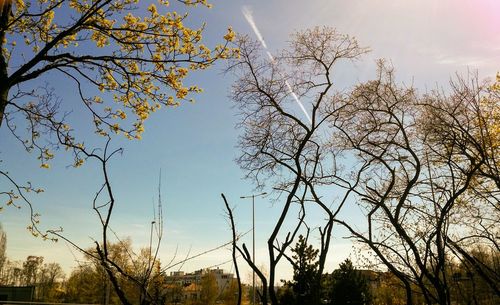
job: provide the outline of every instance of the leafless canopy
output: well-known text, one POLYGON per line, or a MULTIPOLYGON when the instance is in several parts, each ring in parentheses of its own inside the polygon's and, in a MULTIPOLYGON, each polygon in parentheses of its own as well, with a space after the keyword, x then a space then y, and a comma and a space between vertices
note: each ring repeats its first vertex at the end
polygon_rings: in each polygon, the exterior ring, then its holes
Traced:
MULTIPOLYGON (((325 216, 325 222, 318 227, 320 243, 319 268, 321 274, 323 270, 329 246, 334 217, 347 197, 345 190, 336 211, 324 201, 318 191, 322 186, 341 183, 336 176, 337 167, 335 157, 329 144, 331 134, 326 125, 331 120, 335 120, 345 103, 334 91, 332 70, 339 61, 357 59, 369 50, 359 46, 354 38, 339 33, 331 28, 316 28, 294 34, 288 48, 275 57, 268 53, 266 59, 262 59, 262 50, 259 43, 243 37, 239 42, 241 57, 232 63, 230 70, 238 75, 239 79, 234 84, 231 96, 239 110, 241 119, 239 126, 244 130, 239 142, 242 153, 237 160, 241 167, 247 171, 247 176, 255 181, 258 187, 270 186, 280 195, 279 204, 281 211, 273 231, 268 238, 269 270, 269 279, 260 278, 268 286, 262 293, 262 301, 267 304, 267 292, 272 304, 277 304, 274 288, 276 281, 276 267, 286 255, 298 232, 306 226, 306 213, 309 208, 318 210, 325 216)), ((252 261, 248 251, 242 251, 242 255, 255 271, 259 271, 252 261)))
MULTIPOLYGON (((319 269, 323 271, 334 225, 345 227, 352 237, 375 255, 375 263, 380 263, 400 280, 405 288, 408 305, 417 302, 448 304, 452 302, 450 276, 455 263, 467 264, 495 294, 499 294, 497 267, 475 254, 478 244, 498 259, 499 183, 498 90, 489 90, 488 84, 479 84, 476 77, 458 78, 451 82, 450 94, 439 91, 420 94, 412 87, 398 84, 392 67, 381 59, 374 79, 357 85, 347 92, 335 91, 334 72, 335 63, 341 60, 354 60, 367 51, 352 38, 329 28, 316 28, 294 34, 288 48, 275 57, 269 54, 265 57, 259 44, 246 38, 240 39, 241 57, 229 68, 239 76, 232 89, 232 98, 239 110, 242 133, 239 143, 241 153, 237 161, 259 188, 272 187, 276 193, 276 206, 281 209, 273 231, 268 238, 269 274, 267 285, 271 304, 277 303, 274 291, 277 264, 288 255, 289 247, 299 231, 310 226, 317 229, 320 244, 319 269), (342 211, 349 204, 352 210, 360 210, 364 219, 346 218, 342 211), (317 216, 319 210, 324 216, 323 223, 317 216), (307 217, 314 214, 314 223, 307 217)), ((257 269, 247 252, 240 251, 248 264, 257 269)))

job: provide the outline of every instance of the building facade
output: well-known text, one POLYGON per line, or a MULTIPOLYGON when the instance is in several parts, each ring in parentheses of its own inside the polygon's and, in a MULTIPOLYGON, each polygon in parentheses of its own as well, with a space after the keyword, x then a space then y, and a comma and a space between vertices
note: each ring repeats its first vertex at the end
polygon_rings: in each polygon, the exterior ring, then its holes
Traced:
POLYGON ((227 273, 222 269, 217 268, 215 269, 201 269, 191 273, 187 273, 180 271, 171 272, 170 275, 166 276, 167 290, 173 291, 172 297, 177 300, 192 300, 199 299, 203 289, 202 282, 204 277, 211 276, 214 278, 217 285, 217 292, 219 295, 229 288, 234 278, 233 273, 227 273))

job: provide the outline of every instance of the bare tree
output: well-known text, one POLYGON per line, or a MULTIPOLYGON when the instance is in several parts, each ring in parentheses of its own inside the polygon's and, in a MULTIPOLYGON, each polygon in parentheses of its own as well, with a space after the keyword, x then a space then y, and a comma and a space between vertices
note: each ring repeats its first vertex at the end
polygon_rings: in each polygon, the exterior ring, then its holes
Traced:
POLYGON ((232 258, 235 269, 235 271, 237 279, 238 293, 237 298, 237 305, 241 305, 242 294, 242 290, 241 279, 238 265, 237 260, 237 248, 238 250, 237 242, 238 238, 235 225, 234 220, 233 212, 229 205, 229 204, 224 194, 220 194, 223 199, 228 213, 228 216, 230 221, 232 233, 232 258))
POLYGON ((247 171, 247 177, 253 179, 259 187, 264 187, 264 181, 284 197, 279 199, 281 212, 267 243, 269 259, 269 275, 267 279, 252 260, 244 243, 240 252, 245 260, 258 275, 265 287, 261 294, 261 302, 267 304, 267 293, 272 304, 278 304, 274 288, 277 279, 276 268, 294 241, 297 234, 305 224, 307 209, 318 209, 325 215, 326 221, 318 227, 320 241, 318 270, 322 274, 329 248, 334 219, 343 204, 344 200, 333 211, 329 203, 324 202, 318 190, 323 186, 334 183, 336 170, 335 161, 327 144, 329 137, 325 136, 327 118, 335 116, 337 111, 343 107, 342 100, 339 104, 333 94, 333 69, 339 61, 356 59, 369 50, 359 46, 354 38, 341 34, 330 28, 316 28, 295 34, 289 48, 275 57, 269 55, 267 60, 263 59, 260 44, 243 37, 239 42, 241 57, 233 62, 230 69, 239 76, 232 89, 232 97, 240 112, 241 121, 239 125, 244 130, 239 142, 242 153, 238 160, 241 167, 247 171), (325 107, 332 111, 326 116, 323 115, 325 107))
POLYGON ((500 160, 498 156, 500 152, 499 116, 500 102, 499 78, 493 86, 487 83, 480 84, 476 76, 472 75, 468 78, 459 77, 451 83, 452 91, 447 97, 436 92, 425 100, 423 112, 425 119, 422 123, 434 151, 435 159, 448 164, 451 169, 464 173, 468 173, 470 180, 465 191, 457 199, 456 216, 455 223, 461 225, 446 236, 446 241, 453 254, 464 263, 469 264, 482 279, 486 281, 494 292, 500 297, 500 278, 497 271, 492 268, 492 264, 482 260, 487 257, 474 255, 478 246, 494 253, 500 252, 499 242, 500 234, 498 226, 500 219, 500 160), (476 164, 474 172, 470 170, 471 164, 476 164))
POLYGON ((128 305, 135 304, 131 297, 126 292, 122 282, 126 282, 138 288, 140 304, 157 304, 156 300, 151 293, 149 285, 161 276, 158 258, 159 250, 163 234, 163 224, 162 205, 160 191, 160 185, 158 191, 158 205, 155 217, 151 224, 151 237, 149 248, 145 249, 141 255, 134 253, 132 248, 125 245, 111 228, 111 222, 116 203, 109 172, 108 164, 113 156, 122 151, 122 149, 110 150, 110 137, 102 151, 98 150, 89 151, 82 147, 74 147, 88 159, 97 161, 100 165, 104 181, 93 199, 92 207, 99 220, 101 227, 101 238, 94 241, 94 248, 87 249, 74 243, 69 237, 63 234, 62 230, 48 230, 46 236, 54 236, 67 242, 91 259, 101 265, 108 279, 122 304, 128 305), (117 253, 125 251, 120 256, 126 255, 129 259, 123 261, 117 253), (121 246, 124 250, 120 252, 112 248, 121 246))
MULTIPOLYGON (((481 99, 481 87, 469 87, 465 93, 456 82, 450 95, 432 93, 420 97, 412 87, 398 86, 395 82, 393 69, 381 61, 376 79, 359 85, 347 96, 348 106, 343 109, 344 113, 331 126, 339 131, 334 145, 357 158, 356 174, 362 182, 354 189, 353 198, 366 212, 366 232, 358 230, 347 220, 336 219, 335 222, 347 227, 354 238, 368 246, 382 263, 403 282, 406 288, 408 305, 414 303, 414 288, 427 304, 451 304, 449 267, 455 257, 463 259, 471 248, 462 243, 464 252, 460 253, 457 241, 478 240, 479 236, 466 228, 482 224, 483 238, 494 245, 499 241, 492 224, 498 221, 498 189, 488 163, 488 153, 476 153, 472 147, 464 147, 465 142, 470 142, 467 146, 482 141, 476 132, 478 116, 470 114, 459 104, 477 102, 481 99), (494 188, 487 191, 477 184, 477 177, 481 177, 488 186, 494 188), (476 208, 482 209, 483 213, 468 214, 476 208)), ((493 290, 498 291, 498 287, 492 284, 499 281, 490 277, 493 290)))
MULTIPOLYGON (((289 48, 275 57, 268 54, 269 61, 262 59, 260 45, 247 39, 240 40, 241 57, 229 68, 240 76, 233 86, 232 97, 240 111, 240 126, 244 130, 239 142, 242 153, 237 161, 259 188, 270 186, 281 196, 277 200, 281 213, 268 240, 269 274, 261 302, 267 303, 266 292, 272 304, 277 304, 274 288, 276 277, 276 266, 286 254, 298 232, 312 224, 307 214, 315 209, 325 215, 323 224, 314 219, 319 241, 319 274, 323 271, 334 225, 339 225, 347 229, 352 239, 367 247, 375 256, 375 263, 380 263, 398 278, 405 288, 407 305, 421 300, 427 304, 451 304, 450 265, 457 259, 468 262, 489 285, 493 292, 498 295, 498 274, 478 258, 471 255, 472 245, 479 242, 498 252, 499 190, 498 90, 487 90, 485 86, 459 79, 451 84, 451 93, 431 92, 420 96, 412 86, 397 85, 392 67, 379 60, 376 78, 357 85, 346 94, 334 90, 333 68, 340 59, 356 59, 368 50, 359 47, 354 39, 327 28, 316 28, 295 34, 289 48), (346 218, 340 212, 347 205, 361 209, 365 221, 346 218)), ((254 270, 258 271, 243 243, 240 251, 244 259, 254 270)))

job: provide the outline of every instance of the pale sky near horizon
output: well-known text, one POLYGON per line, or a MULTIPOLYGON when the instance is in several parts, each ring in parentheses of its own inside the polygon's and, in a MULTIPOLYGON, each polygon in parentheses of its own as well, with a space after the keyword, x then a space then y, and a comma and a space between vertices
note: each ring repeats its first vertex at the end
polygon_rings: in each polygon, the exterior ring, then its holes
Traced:
MULTIPOLYGON (((233 160, 238 154, 235 110, 227 97, 233 77, 222 73, 223 63, 191 78, 204 89, 204 93, 196 97, 197 102, 158 112, 147 121, 142 141, 115 140, 113 145, 124 148, 125 152, 111 163, 111 175, 119 203, 112 225, 120 237, 130 236, 137 247, 148 245, 154 200, 157 196, 158 172, 162 170, 162 196, 164 204, 165 230, 160 258, 167 262, 177 253, 176 260, 211 249, 230 240, 231 236, 220 193, 224 192, 235 209, 239 232, 251 229, 251 201, 238 198, 253 193, 252 181, 243 180, 244 173, 233 160)), ((250 12, 271 53, 285 46, 290 33, 315 26, 328 25, 357 38, 360 44, 371 48, 372 52, 356 63, 343 66, 335 76, 338 88, 343 89, 375 75, 375 59, 386 58, 394 65, 399 82, 412 83, 422 92, 439 87, 447 88, 449 79, 457 73, 477 72, 480 78, 493 77, 500 69, 500 0, 355 0, 351 1, 333 0, 278 0, 232 1, 214 0, 212 9, 194 9, 189 18, 194 24, 207 23, 204 39, 211 45, 220 42, 228 26, 232 26, 235 31, 256 38, 243 13, 243 6, 250 12)), ((58 152, 50 170, 41 170, 35 156, 25 153, 3 126, 0 130, 0 158, 4 160, 2 166, 22 182, 28 180, 47 191, 32 198, 35 209, 41 213, 42 228, 63 227, 68 237, 85 247, 91 246, 98 221, 91 209, 91 201, 99 185, 98 174, 91 163, 79 169, 68 167, 71 159, 63 152, 58 152)), ((0 214, 0 221, 8 237, 7 253, 10 259, 23 260, 29 255, 43 255, 46 262, 59 262, 68 273, 75 264, 73 255, 62 241, 55 244, 34 238, 25 229, 28 223, 28 210, 6 207, 0 214)), ((259 265, 265 263, 266 239, 279 209, 267 198, 258 198, 256 204, 257 261, 259 265)), ((221 249, 186 263, 182 269, 188 272, 229 261, 231 253, 228 249, 221 249)), ((351 243, 335 235, 326 271, 332 271, 338 263, 351 254, 351 243)), ((57 81, 62 97, 70 98, 63 80, 57 81)), ((290 277, 290 269, 282 268, 280 278, 290 277)), ((223 264, 221 268, 232 271, 231 264, 223 264)), ((244 240, 250 245, 249 233, 244 240)))

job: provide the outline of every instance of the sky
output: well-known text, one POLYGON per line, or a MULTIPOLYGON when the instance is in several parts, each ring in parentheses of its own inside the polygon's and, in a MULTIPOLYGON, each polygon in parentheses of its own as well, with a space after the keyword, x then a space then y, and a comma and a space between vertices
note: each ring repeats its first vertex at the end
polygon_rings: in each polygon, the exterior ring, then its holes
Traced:
MULTIPOLYGON (((237 137, 241 131, 235 128, 237 121, 236 112, 228 96, 234 77, 223 73, 225 65, 221 63, 189 78, 204 89, 204 93, 196 97, 196 102, 158 112, 148 119, 142 141, 130 141, 119 138, 113 141, 114 147, 124 147, 124 153, 113 160, 109 167, 118 205, 111 225, 120 237, 130 237, 137 248, 148 244, 160 169, 162 174, 161 194, 163 199, 165 229, 160 258, 164 261, 179 261, 186 257, 212 249, 231 240, 231 233, 220 194, 225 193, 234 209, 239 232, 251 230, 251 200, 239 197, 255 193, 253 182, 243 179, 244 173, 233 160, 238 156, 237 137)), ((358 62, 341 68, 335 72, 334 80, 338 89, 346 89, 358 82, 367 80, 375 75, 375 59, 386 58, 395 67, 398 81, 416 86, 421 93, 439 87, 445 90, 454 74, 477 73, 480 78, 493 77, 500 69, 500 0, 350 0, 280 0, 230 1, 214 0, 212 9, 197 8, 190 10, 189 21, 196 25, 206 22, 205 38, 209 46, 219 42, 229 25, 238 33, 257 38, 244 13, 252 17, 271 54, 286 46, 290 33, 316 26, 332 26, 342 33, 355 36, 360 44, 373 50, 358 62)), ((92 246, 92 238, 98 238, 98 221, 91 209, 91 201, 99 185, 99 174, 91 163, 77 169, 68 166, 72 162, 65 152, 58 152, 49 170, 40 169, 35 156, 26 153, 2 125, 0 132, 0 156, 6 169, 20 181, 29 181, 46 192, 31 197, 36 211, 41 212, 41 228, 63 227, 67 237, 84 247, 92 246)), ((53 243, 35 238, 25 229, 28 223, 28 210, 6 207, 0 214, 0 221, 8 238, 7 252, 10 259, 23 260, 29 255, 43 255, 46 262, 59 262, 69 274, 81 255, 63 242, 53 243)), ((270 197, 256 198, 256 248, 258 265, 265 264, 266 240, 279 211, 270 197)), ((232 271, 229 248, 225 247, 186 262, 181 269, 188 272, 221 264, 221 268, 232 271)), ((335 234, 326 271, 332 271, 341 260, 352 255, 352 245, 340 236, 335 234)), ((53 82, 64 100, 71 100, 71 86, 66 86, 64 79, 54 78, 53 82)), ((86 124, 83 114, 72 113, 78 124, 86 124)), ((291 269, 284 268, 279 272, 284 279, 291 276, 291 269)), ((243 239, 250 246, 252 237, 248 233, 243 239)), ((245 268, 244 279, 250 272, 245 268)))

